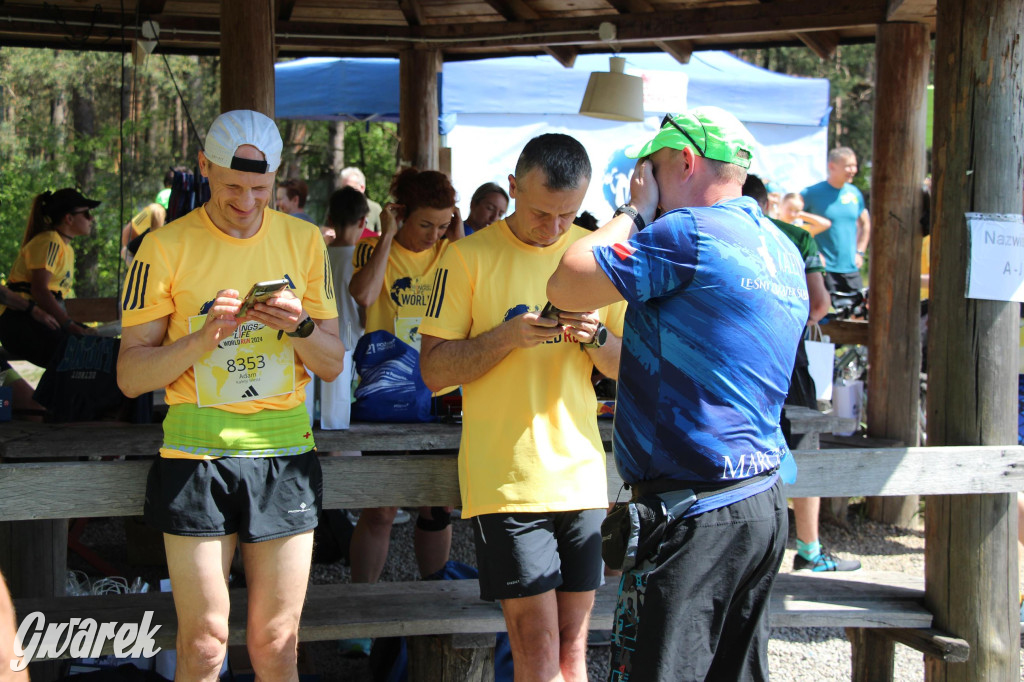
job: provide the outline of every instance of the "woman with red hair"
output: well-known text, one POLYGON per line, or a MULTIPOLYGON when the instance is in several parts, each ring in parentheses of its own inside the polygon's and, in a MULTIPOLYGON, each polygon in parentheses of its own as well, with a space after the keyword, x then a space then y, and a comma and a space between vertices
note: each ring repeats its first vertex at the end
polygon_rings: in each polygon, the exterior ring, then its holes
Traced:
MULTIPOLYGON (((419 350, 419 324, 432 295, 437 265, 450 243, 464 236, 463 222, 455 204, 455 191, 445 173, 406 168, 395 175, 389 191, 395 202, 387 204, 381 214, 381 234, 358 242, 353 257, 354 272, 348 289, 356 302, 366 310, 366 333, 384 329, 419 350)), ((391 527, 398 508, 363 509, 353 535, 350 555, 352 582, 377 582, 387 557, 391 527)), ((444 567, 449 555, 451 536, 448 511, 440 507, 420 509, 414 540, 418 566, 423 577, 430 576, 444 567)))

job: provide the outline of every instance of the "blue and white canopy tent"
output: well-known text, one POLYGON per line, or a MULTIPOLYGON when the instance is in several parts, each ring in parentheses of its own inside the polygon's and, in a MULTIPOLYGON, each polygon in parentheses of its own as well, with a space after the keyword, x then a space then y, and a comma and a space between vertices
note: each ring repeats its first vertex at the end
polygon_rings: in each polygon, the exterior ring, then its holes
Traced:
MULTIPOLYGON (((579 55, 573 69, 566 69, 550 57, 517 57, 444 63, 441 92, 441 129, 452 152, 452 175, 465 211, 472 191, 481 183, 492 180, 504 186, 523 144, 533 136, 547 132, 564 132, 579 138, 589 151, 595 174, 583 206, 603 222, 625 198, 633 162, 624 156, 623 150, 650 137, 665 113, 711 104, 731 111, 746 124, 758 142, 752 171, 791 192, 824 179, 829 105, 828 80, 786 76, 755 67, 722 51, 695 52, 685 66, 664 53, 628 54, 626 72, 645 78, 645 122, 617 122, 581 116, 577 113, 591 71, 608 71, 608 55, 579 55)), ((399 108, 399 65, 394 59, 336 59, 310 58, 276 65, 277 118, 397 121, 399 108)))

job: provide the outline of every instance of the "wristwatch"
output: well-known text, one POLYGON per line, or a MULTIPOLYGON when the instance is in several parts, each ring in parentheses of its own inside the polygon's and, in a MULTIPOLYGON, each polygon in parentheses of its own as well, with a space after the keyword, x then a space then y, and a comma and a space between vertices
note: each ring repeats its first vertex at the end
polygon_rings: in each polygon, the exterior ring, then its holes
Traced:
POLYGON ((644 229, 646 225, 646 222, 636 209, 628 204, 622 204, 615 212, 613 217, 616 217, 621 214, 625 214, 630 216, 634 224, 639 231, 644 229))
POLYGON ((607 341, 608 335, 608 331, 604 324, 599 322, 597 327, 590 342, 581 342, 580 345, 582 349, 591 348, 601 348, 607 341))
POLYGON ((295 331, 291 332, 286 332, 287 336, 298 338, 305 338, 311 335, 315 329, 316 325, 312 318, 307 315, 307 317, 297 325, 295 331))

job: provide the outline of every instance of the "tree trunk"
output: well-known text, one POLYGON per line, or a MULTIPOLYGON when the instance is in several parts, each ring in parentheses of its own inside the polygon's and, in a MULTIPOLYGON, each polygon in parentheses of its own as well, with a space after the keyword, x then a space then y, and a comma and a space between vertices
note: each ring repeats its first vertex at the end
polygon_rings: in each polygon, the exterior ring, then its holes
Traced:
POLYGON ((341 171, 345 168, 345 159, 344 155, 345 149, 345 122, 341 121, 331 121, 329 129, 329 137, 331 142, 330 165, 334 189, 340 189, 342 185, 340 175, 341 171))
MULTIPOLYGON (((934 217, 930 266, 928 433, 929 445, 1015 444, 1019 305, 1012 303, 965 298, 969 251, 964 212, 1019 213, 1024 182, 1024 111, 1024 54, 1020 46, 1020 28, 1024 23, 1024 0, 938 0, 936 21, 934 123, 934 217)), ((928 498, 926 510, 926 601, 936 617, 933 626, 970 642, 970 658, 966 663, 948 664, 930 658, 926 663, 927 681, 1019 681, 1020 627, 1018 623, 1017 521, 1013 494, 945 496, 928 498)))
MULTIPOLYGON (((103 239, 94 234, 75 241, 75 296, 80 297, 95 297, 100 296, 98 264, 104 244, 103 239)), ((96 135, 95 111, 95 95, 90 85, 82 84, 73 93, 74 125, 76 142, 88 140, 96 135)), ((91 151, 87 153, 79 150, 76 155, 76 164, 75 173, 77 185, 88 196, 94 187, 96 170, 95 165, 95 153, 91 151)), ((96 229, 119 234, 119 223, 112 225, 98 225, 96 229)))
MULTIPOLYGON (((929 29, 919 23, 891 23, 879 25, 876 35, 877 66, 871 194, 871 323, 869 328, 871 355, 868 371, 867 427, 869 437, 895 439, 910 447, 918 445, 921 352, 920 343, 920 267, 923 197, 921 185, 926 173, 925 149, 926 97, 930 50, 929 29)), ((918 510, 918 496, 868 498, 868 517, 883 523, 909 526, 918 510)))
POLYGON ((66 92, 59 90, 56 94, 52 104, 51 117, 51 122, 55 135, 53 148, 44 153, 47 160, 57 160, 58 170, 62 173, 66 171, 67 149, 67 127, 69 111, 66 92))

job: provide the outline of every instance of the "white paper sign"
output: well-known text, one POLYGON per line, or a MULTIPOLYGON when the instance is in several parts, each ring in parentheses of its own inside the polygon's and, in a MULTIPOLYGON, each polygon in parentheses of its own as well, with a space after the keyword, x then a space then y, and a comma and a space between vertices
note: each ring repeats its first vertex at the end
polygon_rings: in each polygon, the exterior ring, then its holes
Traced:
POLYGON ((966 213, 970 244, 970 258, 968 264, 967 298, 991 300, 1024 302, 1024 219, 1021 215, 966 213))

